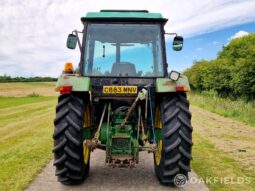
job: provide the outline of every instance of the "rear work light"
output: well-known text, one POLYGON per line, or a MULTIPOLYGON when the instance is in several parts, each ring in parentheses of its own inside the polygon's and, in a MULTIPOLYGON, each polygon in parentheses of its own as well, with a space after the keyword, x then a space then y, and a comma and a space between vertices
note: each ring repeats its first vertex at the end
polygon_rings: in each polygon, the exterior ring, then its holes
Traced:
POLYGON ((169 75, 169 78, 174 81, 177 81, 180 77, 180 73, 176 71, 171 71, 169 75))
POLYGON ((60 94, 70 94, 72 90, 72 86, 62 86, 58 89, 60 90, 60 94))

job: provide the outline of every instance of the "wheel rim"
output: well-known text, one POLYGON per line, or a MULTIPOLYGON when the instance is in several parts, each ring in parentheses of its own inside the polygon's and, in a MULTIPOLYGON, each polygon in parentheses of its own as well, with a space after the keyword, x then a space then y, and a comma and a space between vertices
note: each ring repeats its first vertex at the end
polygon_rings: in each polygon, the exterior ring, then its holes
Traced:
POLYGON ((155 156, 156 163, 159 167, 161 159, 162 145, 162 140, 159 140, 157 143, 157 149, 155 155, 155 156))
MULTIPOLYGON (((155 153, 155 157, 156 165, 159 166, 160 164, 161 159, 162 147, 162 139, 161 139, 157 141, 157 149, 155 153)), ((155 116, 155 128, 157 128, 162 129, 162 125, 161 116, 159 105, 156 109, 155 116)))
MULTIPOLYGON (((90 112, 89 105, 86 105, 85 111, 84 114, 84 128, 89 128, 90 126, 90 112)), ((90 153, 89 147, 86 145, 85 144, 83 149, 84 161, 86 165, 87 165, 89 161, 90 153)))
POLYGON ((84 150, 83 148, 84 156, 84 160, 85 164, 88 164, 89 158, 89 151, 90 153, 88 146, 86 145, 84 145, 84 150))
POLYGON ((89 128, 90 126, 90 112, 89 105, 87 105, 85 109, 84 116, 84 123, 83 127, 85 128, 89 128))

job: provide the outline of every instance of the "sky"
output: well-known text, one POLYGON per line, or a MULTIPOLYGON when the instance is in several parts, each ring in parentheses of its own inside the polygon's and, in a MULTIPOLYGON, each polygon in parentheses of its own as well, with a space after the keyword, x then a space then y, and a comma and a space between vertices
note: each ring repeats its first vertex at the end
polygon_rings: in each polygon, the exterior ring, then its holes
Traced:
POLYGON ((205 59, 208 60, 216 58, 217 52, 221 50, 223 45, 227 45, 233 38, 239 37, 255 31, 255 0, 159 0, 155 1, 149 0, 141 0, 137 1, 129 0, 48 0, 0 0, 0 35, 1 39, 0 54, 0 75, 22 76, 26 77, 33 76, 48 76, 57 77, 63 69, 65 62, 72 61, 77 67, 80 57, 79 49, 72 50, 66 49, 66 41, 67 35, 75 29, 82 30, 82 24, 79 19, 88 12, 95 12, 101 9, 146 9, 152 12, 160 12, 164 17, 170 19, 165 27, 166 32, 176 32, 185 38, 184 47, 183 52, 174 52, 172 49, 172 39, 167 36, 167 54, 169 69, 172 70, 182 71, 191 66, 195 60, 205 59))
POLYGON ((167 52, 168 62, 170 70, 175 70, 183 72, 186 68, 191 66, 195 61, 202 60, 212 60, 216 58, 219 51, 221 51, 224 46, 228 45, 231 40, 242 37, 255 32, 255 22, 248 22, 248 23, 237 25, 212 32, 193 36, 184 40, 184 44, 182 52, 175 52, 171 50, 172 46, 170 43, 167 47, 167 52))

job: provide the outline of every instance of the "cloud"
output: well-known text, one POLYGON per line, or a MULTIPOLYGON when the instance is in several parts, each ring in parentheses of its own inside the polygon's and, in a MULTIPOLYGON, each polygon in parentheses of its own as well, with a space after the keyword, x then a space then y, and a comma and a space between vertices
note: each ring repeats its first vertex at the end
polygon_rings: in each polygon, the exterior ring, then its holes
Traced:
POLYGON ((73 61, 77 67, 80 58, 80 54, 78 48, 74 51, 68 50, 65 46, 67 35, 74 29, 82 30, 82 25, 79 18, 90 11, 98 11, 101 9, 147 9, 151 12, 158 12, 162 13, 164 17, 169 18, 169 22, 166 25, 166 32, 176 32, 182 35, 186 38, 209 32, 215 31, 227 27, 255 20, 255 1, 249 0, 185 0, 162 0, 158 1, 144 0, 135 1, 125 0, 120 1, 114 0, 97 0, 97 2, 90 0, 39 0, 35 1, 31 0, 13 0, 9 1, 1 1, 0 14, 0 34, 1 38, 0 55, 0 64, 1 68, 0 75, 6 74, 27 76, 31 75, 52 76, 56 76, 61 72, 66 61, 73 61))
POLYGON ((217 41, 213 41, 212 44, 215 45, 219 44, 219 42, 217 41))
POLYGON ((250 33, 242 30, 236 33, 228 39, 230 40, 230 41, 237 38, 241 38, 241 37, 249 35, 250 33))
POLYGON ((198 51, 202 51, 204 49, 200 47, 195 49, 198 51))

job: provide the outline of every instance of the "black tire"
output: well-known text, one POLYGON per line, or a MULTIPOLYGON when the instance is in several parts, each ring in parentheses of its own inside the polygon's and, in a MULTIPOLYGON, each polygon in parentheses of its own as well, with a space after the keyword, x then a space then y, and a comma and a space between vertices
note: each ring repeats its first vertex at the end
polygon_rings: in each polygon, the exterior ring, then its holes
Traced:
POLYGON ((170 94, 163 97, 160 103, 160 109, 162 125, 162 148, 160 162, 157 166, 155 156, 154 154, 154 163, 155 171, 160 183, 167 185, 174 185, 174 179, 177 174, 185 175, 188 180, 188 172, 190 172, 190 162, 192 158, 192 133, 191 118, 191 114, 189 110, 189 103, 187 99, 185 93, 173 93, 175 94, 170 94))
POLYGON ((89 170, 89 161, 86 166, 84 162, 83 151, 83 137, 82 130, 83 132, 84 114, 85 104, 89 104, 84 102, 89 98, 82 98, 77 95, 73 94, 66 95, 60 95, 58 99, 58 104, 56 108, 56 117, 54 122, 55 126, 53 138, 54 138, 54 150, 53 148, 54 156, 54 164, 56 167, 55 175, 58 177, 58 181, 66 185, 70 185, 79 184, 83 182, 88 174, 89 170))

